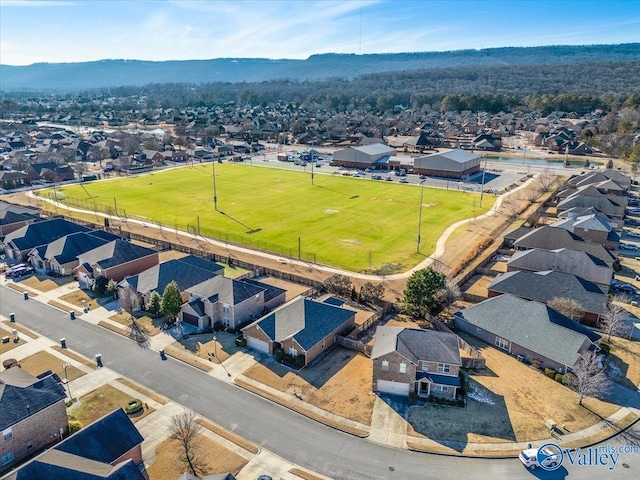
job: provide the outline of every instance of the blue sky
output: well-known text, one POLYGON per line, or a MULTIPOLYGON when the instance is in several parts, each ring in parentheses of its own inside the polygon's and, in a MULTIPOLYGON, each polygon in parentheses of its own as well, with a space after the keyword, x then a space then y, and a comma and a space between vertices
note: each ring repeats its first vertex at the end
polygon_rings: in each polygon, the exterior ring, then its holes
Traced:
POLYGON ((174 60, 232 57, 258 57, 303 59, 315 53, 376 53, 475 49, 509 46, 569 45, 640 42, 640 0, 512 0, 508 1, 436 0, 394 0, 390 1, 358 0, 291 0, 287 1, 191 0, 0 0, 0 64, 25 65, 38 62, 71 62, 107 59, 174 60))

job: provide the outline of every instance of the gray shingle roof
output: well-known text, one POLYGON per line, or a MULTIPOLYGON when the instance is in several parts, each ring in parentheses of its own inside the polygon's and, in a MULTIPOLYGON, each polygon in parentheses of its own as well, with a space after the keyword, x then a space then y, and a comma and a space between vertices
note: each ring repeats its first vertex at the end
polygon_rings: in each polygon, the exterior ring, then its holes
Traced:
POLYGON ((331 332, 335 330, 355 316, 354 311, 331 305, 306 298, 298 297, 290 302, 286 303, 271 313, 256 321, 259 326, 272 341, 280 341, 293 337, 301 347, 307 351, 317 344, 331 332))
POLYGON ((456 322, 460 319, 519 345, 561 364, 571 367, 579 360, 579 351, 586 339, 595 342, 601 338, 598 334, 539 302, 525 300, 509 294, 504 294, 484 301, 455 313, 454 317, 456 322))
POLYGON ((580 303, 584 311, 601 315, 604 314, 608 296, 603 290, 608 291, 608 287, 603 287, 571 274, 555 271, 534 272, 524 271, 513 271, 497 275, 487 288, 490 291, 515 295, 527 299, 546 303, 556 297, 571 298, 580 303))
POLYGON ((187 289, 190 294, 196 295, 202 298, 207 298, 213 295, 217 295, 217 301, 231 305, 237 305, 251 297, 265 291, 265 287, 227 278, 220 275, 216 275, 205 281, 187 289))
POLYGON ((57 218, 55 219, 47 220, 26 225, 6 235, 4 239, 4 244, 12 243, 21 251, 30 250, 38 246, 45 245, 50 243, 66 235, 78 232, 89 232, 90 229, 62 219, 57 218))
POLYGON ((400 327, 389 327, 381 326, 376 329, 375 340, 371 355, 372 359, 378 358, 392 352, 396 351, 415 364, 421 361, 430 361, 440 363, 446 363, 454 365, 461 365, 457 335, 450 333, 431 330, 425 330, 400 327))
POLYGON ((285 293, 286 293, 286 290, 281 288, 264 283, 257 280, 247 278, 243 278, 238 281, 246 283, 265 289, 264 297, 265 303, 272 299, 285 293))
POLYGON ((604 285, 609 285, 613 276, 613 269, 601 260, 583 251, 573 250, 563 248, 553 250, 535 249, 516 252, 507 262, 508 268, 516 268, 520 270, 540 271, 553 270, 576 275, 588 281, 604 285))
POLYGON ((87 252, 81 255, 83 263, 88 263, 92 265, 96 264, 105 269, 120 265, 157 253, 155 250, 137 245, 121 239, 116 239, 87 252))
POLYGON ((47 372, 39 377, 35 377, 17 366, 0 372, 0 430, 3 430, 48 407, 66 398, 66 394, 57 375, 47 372))
MULTIPOLYGON (((49 260, 55 259, 60 264, 65 264, 76 260, 77 256, 94 249, 118 238, 117 236, 106 232, 96 235, 94 230, 89 232, 80 232, 64 236, 48 244, 42 254, 40 254, 41 258, 49 260)), ((43 250, 39 247, 38 251, 39 253, 43 250)))

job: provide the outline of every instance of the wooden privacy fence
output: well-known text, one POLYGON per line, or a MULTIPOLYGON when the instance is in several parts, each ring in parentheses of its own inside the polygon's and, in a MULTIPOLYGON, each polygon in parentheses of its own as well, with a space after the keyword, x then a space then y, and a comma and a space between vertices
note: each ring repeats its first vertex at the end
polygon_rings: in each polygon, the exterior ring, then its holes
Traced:
POLYGON ((364 354, 369 357, 371 352, 371 348, 366 344, 360 341, 338 335, 336 335, 335 340, 336 344, 340 345, 346 348, 354 350, 364 354))

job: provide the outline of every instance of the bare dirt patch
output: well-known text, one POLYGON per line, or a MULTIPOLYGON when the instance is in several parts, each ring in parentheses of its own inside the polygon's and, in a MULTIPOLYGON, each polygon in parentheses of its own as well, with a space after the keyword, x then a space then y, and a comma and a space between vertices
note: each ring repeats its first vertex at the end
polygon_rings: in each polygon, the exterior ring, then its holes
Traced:
MULTIPOLYGON (((64 367, 65 361, 43 350, 20 360, 19 364, 21 368, 26 371, 35 376, 47 371, 50 370, 58 375, 61 379, 65 379, 65 371, 64 367)), ((73 366, 68 366, 66 370, 66 377, 70 382, 86 374, 85 372, 73 366)))
MULTIPOLYGON (((207 475, 230 472, 236 476, 247 463, 247 460, 203 435, 199 435, 197 442, 199 447, 195 457, 203 463, 203 470, 199 473, 207 475)), ((150 480, 174 480, 187 471, 187 465, 182 459, 183 454, 177 440, 168 439, 158 445, 154 462, 146 469, 150 480)))
POLYGON ((370 426, 375 396, 371 394, 372 370, 370 358, 356 352, 337 347, 313 367, 295 372, 273 361, 256 365, 244 372, 245 376, 293 396, 299 394, 303 401, 340 416, 370 426))

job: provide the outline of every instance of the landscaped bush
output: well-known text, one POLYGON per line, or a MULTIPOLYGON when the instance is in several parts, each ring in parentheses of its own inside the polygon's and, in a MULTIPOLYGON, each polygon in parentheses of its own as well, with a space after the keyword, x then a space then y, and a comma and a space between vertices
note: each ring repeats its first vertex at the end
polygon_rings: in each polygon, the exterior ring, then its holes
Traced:
POLYGON ((96 278, 95 279, 93 283, 92 289, 96 294, 100 296, 104 296, 106 291, 109 281, 110 280, 105 277, 100 276, 96 278))
POLYGON ((77 432, 78 431, 82 428, 82 424, 79 421, 75 420, 69 420, 68 424, 69 428, 69 433, 70 435, 77 432))
POLYGON ((13 358, 9 358, 5 360, 3 360, 2 364, 4 369, 8 369, 14 366, 19 366, 19 364, 17 360, 13 358))
POLYGON ((600 344, 600 349, 601 353, 605 354, 609 354, 611 349, 610 345, 606 344, 602 343, 604 344, 600 344))
POLYGON ((419 396, 416 391, 411 391, 408 396, 410 401, 412 402, 416 402, 419 400, 419 396))
POLYGON ((544 371, 545 375, 550 378, 554 380, 557 372, 553 369, 549 368, 545 368, 544 371))
POLYGON ((284 356, 284 350, 281 348, 277 348, 274 352, 275 359, 277 362, 281 362, 283 360, 284 356))
POLYGON ((563 382, 564 375, 560 373, 556 373, 555 377, 555 381, 560 383, 564 383, 563 382))
POLYGON ((569 372, 567 372, 563 377, 562 381, 563 385, 568 386, 570 386, 572 383, 575 376, 573 373, 569 372))
POLYGON ((428 398, 428 402, 437 405, 443 405, 460 407, 464 407, 465 405, 464 399, 459 399, 453 400, 434 396, 430 395, 428 398))
POLYGON ((141 411, 143 409, 143 405, 142 401, 138 399, 134 399, 129 402, 125 407, 125 412, 128 414, 134 414, 141 411))
POLYGON ((244 337, 240 336, 235 339, 235 342, 236 346, 240 347, 244 347, 247 345, 247 341, 244 337))
POLYGON ((214 324, 214 331, 218 332, 224 330, 225 327, 224 326, 222 322, 218 320, 214 324))
POLYGON ((296 356, 294 360, 294 364, 297 369, 301 369, 305 364, 305 357, 301 355, 297 356, 296 356))

